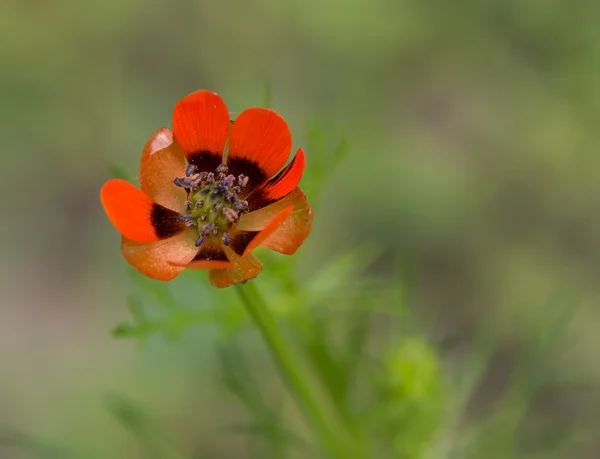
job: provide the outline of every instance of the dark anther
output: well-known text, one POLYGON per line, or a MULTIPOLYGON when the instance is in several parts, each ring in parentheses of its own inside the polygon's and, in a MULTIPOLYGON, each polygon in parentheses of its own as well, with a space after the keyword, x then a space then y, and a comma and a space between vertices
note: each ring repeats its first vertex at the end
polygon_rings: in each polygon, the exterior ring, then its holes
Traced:
POLYGON ((216 171, 218 174, 224 173, 223 174, 227 173, 228 169, 228 167, 224 164, 219 164, 221 165, 217 166, 216 171))
POLYGON ((195 187, 199 187, 199 184, 200 186, 202 182, 199 177, 200 176, 193 176, 193 177, 188 179, 191 185, 195 187))
POLYGON ((206 219, 206 214, 202 214, 200 218, 201 221, 205 221, 206 219))
POLYGON ((185 214, 181 214, 178 216, 178 220, 181 221, 187 222, 189 221, 193 221, 193 217, 191 215, 185 214))
POLYGON ((208 175, 208 173, 203 171, 204 172, 200 172, 198 178, 202 181, 207 179, 208 175))
POLYGON ((192 164, 191 164, 187 166, 185 172, 186 177, 190 177, 192 174, 196 173, 198 169, 196 165, 192 164))
POLYGON ((231 191, 227 190, 225 191, 224 192, 224 196, 225 200, 230 201, 232 199, 233 195, 233 193, 231 191))
POLYGON ((214 173, 210 172, 209 174, 208 172, 206 179, 208 183, 214 183, 215 179, 214 177, 214 173))
POLYGON ((228 232, 224 232, 222 237, 222 241, 225 246, 229 246, 231 242, 230 234, 228 232))
POLYGON ((229 220, 229 222, 234 223, 238 221, 239 219, 239 214, 235 210, 225 207, 227 208, 223 208, 222 212, 223 216, 229 220))
POLYGON ((196 208, 200 209, 201 208, 204 206, 205 201, 203 200, 199 200, 196 204, 196 208))
POLYGON ((245 200, 238 200, 235 204, 236 209, 240 212, 246 212, 248 209, 248 202, 245 200))
POLYGON ((195 242, 195 246, 200 247, 205 241, 205 236, 200 236, 195 242))
POLYGON ((212 211, 218 211, 221 207, 223 203, 222 201, 219 201, 215 203, 212 209, 212 211))
POLYGON ((223 180, 225 184, 229 187, 233 186, 233 185, 235 181, 235 176, 231 174, 226 177, 223 180))
POLYGON ((238 182, 241 187, 246 187, 249 181, 249 177, 242 174, 241 173, 238 177, 238 182))
POLYGON ((191 201, 187 200, 185 200, 184 203, 188 209, 191 209, 193 205, 193 203, 191 201))
POLYGON ((214 233, 214 230, 218 230, 213 222, 209 222, 201 228, 201 233, 203 236, 207 236, 210 235, 211 232, 214 233))
POLYGON ((188 178, 178 178, 174 180, 175 185, 183 188, 187 190, 194 188, 194 184, 192 180, 188 178))

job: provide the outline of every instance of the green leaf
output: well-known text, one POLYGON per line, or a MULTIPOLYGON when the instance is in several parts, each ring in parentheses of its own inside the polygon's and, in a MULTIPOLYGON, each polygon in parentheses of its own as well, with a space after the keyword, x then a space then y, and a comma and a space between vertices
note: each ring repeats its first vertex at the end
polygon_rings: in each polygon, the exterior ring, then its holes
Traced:
POLYGON ((252 369, 247 366, 241 351, 235 342, 231 341, 226 345, 219 346, 219 361, 221 366, 223 381, 225 385, 246 407, 250 412, 255 422, 251 424, 245 424, 245 429, 236 429, 240 432, 256 435, 260 434, 269 452, 269 457, 283 457, 284 451, 294 443, 295 447, 306 444, 303 440, 286 431, 276 411, 268 405, 260 390, 256 380, 252 376, 252 369))
POLYGON ((337 256, 327 263, 308 280, 305 285, 305 291, 309 298, 314 299, 327 296, 348 289, 352 289, 358 284, 354 284, 354 280, 360 277, 360 273, 366 268, 383 253, 383 248, 370 241, 353 249, 344 252, 337 256))
POLYGON ((136 336, 136 327, 128 322, 122 322, 112 329, 112 333, 114 337, 121 338, 126 338, 136 336))
POLYGON ((151 458, 160 459, 184 459, 165 438, 163 433, 154 422, 150 420, 137 404, 130 399, 121 395, 115 394, 106 395, 105 401, 106 407, 121 424, 134 435, 145 448, 151 458))

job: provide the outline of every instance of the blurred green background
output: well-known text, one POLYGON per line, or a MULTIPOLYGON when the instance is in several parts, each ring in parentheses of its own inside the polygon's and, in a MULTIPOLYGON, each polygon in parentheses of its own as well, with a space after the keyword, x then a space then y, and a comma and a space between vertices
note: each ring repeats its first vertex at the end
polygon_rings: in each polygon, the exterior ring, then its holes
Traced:
MULTIPOLYGON (((311 149, 311 123, 318 123, 324 149, 333 149, 341 137, 349 143, 348 155, 323 184, 312 234, 299 254, 299 279, 341 254, 371 240, 382 248, 360 275, 394 287, 398 265, 412 267, 410 320, 420 325, 416 352, 434 353, 451 393, 471 370, 481 373, 459 424, 485 422, 491 433, 464 433, 444 417, 435 437, 479 446, 451 454, 431 453, 429 457, 597 458, 600 454, 599 276, 600 260, 600 3, 581 0, 381 0, 129 1, 14 1, 2 2, 0 20, 0 118, 3 139, 0 184, 2 255, 0 262, 0 424, 55 442, 123 458, 145 458, 135 440, 105 409, 106 392, 130 396, 159 423, 182 452, 199 457, 265 457, 248 449, 248 439, 222 429, 247 415, 224 389, 215 357, 215 331, 211 326, 190 328, 176 345, 156 335, 142 349, 133 341, 113 339, 110 329, 128 317, 127 296, 135 289, 119 250, 119 236, 104 216, 97 196, 113 162, 136 174, 142 147, 155 128, 169 126, 173 106, 182 96, 202 87, 219 93, 234 113, 264 103, 267 84, 273 106, 290 124, 296 147, 306 148, 308 163, 320 160, 311 149), (498 427, 493 419, 498 408, 509 407, 498 427), (513 379, 525 370, 534 376, 513 379), (500 447, 512 444, 510 455, 500 447)), ((259 374, 270 364, 264 350, 256 342, 248 356, 252 373, 259 374)), ((0 449, 0 458, 32 457, 8 439, 0 449)), ((302 185, 311 194, 311 176, 302 185)))

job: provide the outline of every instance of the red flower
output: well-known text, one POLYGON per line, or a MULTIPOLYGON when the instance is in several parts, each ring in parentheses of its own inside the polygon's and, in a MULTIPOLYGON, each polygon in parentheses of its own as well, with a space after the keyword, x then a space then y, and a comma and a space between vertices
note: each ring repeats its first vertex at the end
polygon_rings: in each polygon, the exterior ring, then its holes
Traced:
POLYGON ((309 233, 312 221, 312 211, 302 190, 297 186, 305 167, 305 155, 300 148, 290 163, 280 171, 290 155, 292 143, 291 135, 285 120, 272 110, 253 107, 242 112, 234 122, 230 122, 228 109, 220 97, 212 92, 201 90, 187 96, 176 104, 173 115, 173 131, 167 128, 158 129, 148 141, 142 154, 140 176, 141 191, 128 182, 116 179, 106 182, 101 191, 101 200, 108 218, 122 235, 122 254, 128 262, 146 276, 162 280, 172 280, 185 268, 208 269, 210 282, 217 287, 224 287, 256 277, 262 269, 262 264, 251 252, 260 245, 284 254, 294 254, 309 233))

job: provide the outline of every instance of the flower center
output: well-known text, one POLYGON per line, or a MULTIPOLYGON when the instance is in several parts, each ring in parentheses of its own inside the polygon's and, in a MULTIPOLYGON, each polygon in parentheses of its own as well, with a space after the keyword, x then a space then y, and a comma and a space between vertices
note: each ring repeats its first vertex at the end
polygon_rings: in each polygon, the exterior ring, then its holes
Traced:
POLYGON ((198 172, 196 165, 190 165, 186 168, 185 177, 173 180, 175 185, 185 189, 187 193, 186 212, 180 214, 179 219, 189 227, 197 228, 199 238, 194 243, 199 247, 209 238, 216 239, 221 238, 224 245, 228 246, 231 240, 229 230, 239 219, 242 213, 249 211, 247 201, 239 199, 239 192, 248 185, 248 177, 243 175, 236 177, 231 174, 227 175, 228 167, 222 164, 217 167, 215 172, 198 172))

